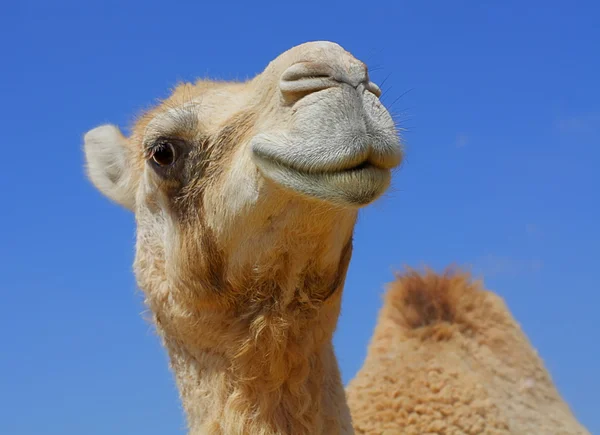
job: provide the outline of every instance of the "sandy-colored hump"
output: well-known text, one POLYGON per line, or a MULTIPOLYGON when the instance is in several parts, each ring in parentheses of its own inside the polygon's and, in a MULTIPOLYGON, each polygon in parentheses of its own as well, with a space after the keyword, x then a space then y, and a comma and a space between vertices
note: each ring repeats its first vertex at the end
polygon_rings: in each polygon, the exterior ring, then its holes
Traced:
POLYGON ((389 285, 385 300, 383 315, 389 318, 406 330, 427 330, 442 339, 448 338, 446 333, 450 333, 449 327, 457 327, 461 330, 473 330, 476 324, 473 320, 475 310, 484 310, 489 309, 489 304, 484 302, 490 295, 482 287, 480 281, 473 281, 469 273, 452 268, 442 273, 437 273, 430 270, 419 272, 409 268, 405 272, 396 275, 396 280, 389 285))
POLYGON ((579 435, 590 434, 578 421, 555 387, 543 363, 500 296, 484 289, 483 283, 472 279, 469 273, 452 268, 442 273, 409 269, 397 275, 396 280, 388 286, 383 307, 371 342, 365 364, 348 386, 347 394, 356 433, 365 435, 387 433, 411 435, 430 434, 494 434, 498 435, 549 434, 579 435))

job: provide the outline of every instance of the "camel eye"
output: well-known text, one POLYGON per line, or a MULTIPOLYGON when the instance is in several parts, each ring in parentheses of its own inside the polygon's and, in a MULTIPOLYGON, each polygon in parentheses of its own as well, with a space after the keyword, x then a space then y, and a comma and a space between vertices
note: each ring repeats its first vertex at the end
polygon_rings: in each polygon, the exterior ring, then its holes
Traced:
POLYGON ((158 165, 164 167, 172 165, 176 160, 177 156, 175 146, 170 142, 161 142, 153 148, 151 157, 154 162, 158 165))

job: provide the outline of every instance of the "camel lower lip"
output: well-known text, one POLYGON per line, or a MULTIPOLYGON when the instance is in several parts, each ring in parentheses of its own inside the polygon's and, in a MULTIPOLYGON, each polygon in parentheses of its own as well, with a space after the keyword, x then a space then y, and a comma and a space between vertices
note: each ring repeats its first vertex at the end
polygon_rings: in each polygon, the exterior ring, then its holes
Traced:
POLYGON ((285 188, 295 191, 307 196, 324 200, 338 205, 359 207, 369 204, 379 197, 388 188, 391 177, 391 170, 378 167, 367 161, 355 166, 342 170, 312 172, 299 170, 272 159, 267 159, 255 154, 254 159, 259 169, 264 176, 285 188))

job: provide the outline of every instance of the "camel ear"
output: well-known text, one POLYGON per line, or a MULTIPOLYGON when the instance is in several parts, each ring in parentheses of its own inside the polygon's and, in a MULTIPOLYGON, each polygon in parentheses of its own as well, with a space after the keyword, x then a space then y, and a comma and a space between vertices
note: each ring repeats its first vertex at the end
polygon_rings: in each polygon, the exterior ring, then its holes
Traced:
POLYGON ((88 176, 92 182, 105 196, 130 210, 134 210, 136 186, 134 180, 130 152, 127 146, 127 140, 116 126, 110 125, 103 125, 89 131, 84 137, 84 146, 88 176))

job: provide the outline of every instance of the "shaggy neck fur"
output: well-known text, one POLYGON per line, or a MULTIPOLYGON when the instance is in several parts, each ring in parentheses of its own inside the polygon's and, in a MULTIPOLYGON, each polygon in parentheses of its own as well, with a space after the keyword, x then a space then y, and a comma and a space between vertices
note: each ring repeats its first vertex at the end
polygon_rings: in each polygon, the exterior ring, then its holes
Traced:
MULTIPOLYGON (((296 234, 293 249, 283 243, 274 245, 268 258, 256 254, 255 261, 242 268, 234 268, 222 263, 233 255, 222 257, 204 228, 204 237, 192 233, 178 236, 176 240, 199 242, 200 252, 188 246, 179 247, 178 258, 165 258, 163 252, 144 246, 145 233, 139 232, 136 272, 140 286, 144 289, 159 332, 168 351, 192 434, 353 434, 350 416, 332 344, 332 338, 340 311, 341 295, 352 247, 350 232, 336 250, 335 240, 312 235, 304 240, 296 234), (177 276, 168 276, 170 260, 178 263, 177 276), (157 283, 156 276, 166 277, 157 283)), ((331 236, 339 239, 339 232, 330 232, 331 236)))
MULTIPOLYGON (((331 342, 331 332, 322 328, 313 328, 306 322, 300 325, 289 316, 281 315, 262 315, 248 321, 248 335, 239 331, 235 339, 237 355, 217 353, 181 342, 163 331, 164 342, 169 352, 191 433, 196 434, 234 434, 238 433, 267 434, 353 434, 345 396, 331 342)), ((339 302, 338 297, 330 306, 324 307, 313 321, 319 323, 337 317, 339 302)), ((246 328, 240 325, 236 329, 246 328)))

